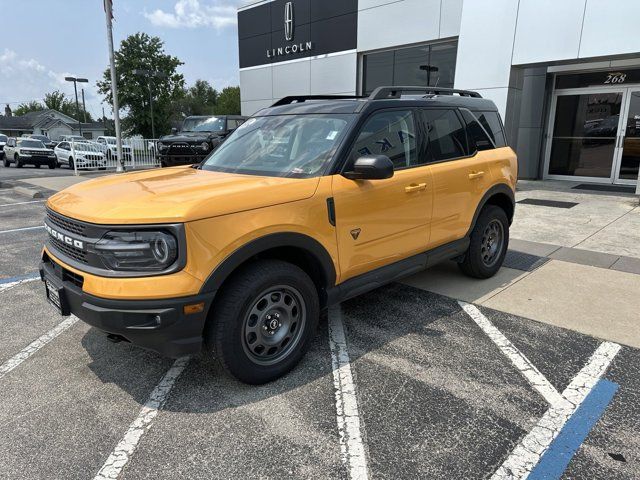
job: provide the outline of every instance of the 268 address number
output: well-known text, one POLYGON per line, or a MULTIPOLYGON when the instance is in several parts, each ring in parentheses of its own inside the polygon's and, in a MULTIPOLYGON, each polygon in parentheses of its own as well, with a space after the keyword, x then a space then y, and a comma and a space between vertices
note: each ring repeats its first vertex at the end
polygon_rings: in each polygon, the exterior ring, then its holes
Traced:
POLYGON ((623 73, 610 73, 606 75, 608 76, 607 77, 603 84, 620 84, 625 82, 627 74, 623 73))

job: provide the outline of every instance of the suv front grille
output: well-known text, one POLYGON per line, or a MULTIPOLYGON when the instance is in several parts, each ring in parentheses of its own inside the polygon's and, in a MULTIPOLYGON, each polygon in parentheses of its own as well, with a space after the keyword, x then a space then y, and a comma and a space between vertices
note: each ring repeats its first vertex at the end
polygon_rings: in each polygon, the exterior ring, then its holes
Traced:
POLYGON ((82 263, 86 264, 88 263, 87 259, 86 252, 71 245, 69 245, 62 241, 56 238, 51 237, 50 235, 49 240, 54 247, 59 251, 71 258, 82 263))
POLYGON ((47 217, 50 222, 67 231, 73 233, 80 235, 85 235, 85 227, 80 223, 68 218, 58 214, 50 210, 47 210, 47 217))

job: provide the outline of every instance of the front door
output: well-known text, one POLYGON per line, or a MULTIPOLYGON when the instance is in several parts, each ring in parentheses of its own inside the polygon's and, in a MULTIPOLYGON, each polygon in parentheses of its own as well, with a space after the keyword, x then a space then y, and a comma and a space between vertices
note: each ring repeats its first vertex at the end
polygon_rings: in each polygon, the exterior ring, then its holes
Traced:
POLYGON ((350 152, 346 167, 347 171, 359 155, 382 154, 388 156, 394 164, 394 177, 382 180, 350 180, 340 175, 334 175, 332 186, 336 216, 336 229, 340 266, 340 282, 347 279, 427 250, 429 239, 429 226, 432 210, 432 188, 431 167, 422 164, 418 154, 420 142, 415 111, 410 110, 387 110, 372 114, 363 126, 350 152))
POLYGON ((640 160, 640 88, 637 89, 629 88, 626 93, 626 97, 624 103, 626 107, 623 111, 622 118, 622 125, 620 130, 615 168, 615 182, 623 184, 635 184, 638 180, 640 160))

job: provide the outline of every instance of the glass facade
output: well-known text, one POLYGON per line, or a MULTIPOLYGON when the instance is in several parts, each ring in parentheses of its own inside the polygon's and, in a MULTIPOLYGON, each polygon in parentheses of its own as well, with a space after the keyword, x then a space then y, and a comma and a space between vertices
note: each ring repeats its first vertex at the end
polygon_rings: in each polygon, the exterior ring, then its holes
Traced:
POLYGON ((452 88, 454 83, 455 69, 457 50, 457 41, 399 49, 363 55, 363 94, 369 94, 378 86, 399 85, 436 86, 446 88, 452 88))

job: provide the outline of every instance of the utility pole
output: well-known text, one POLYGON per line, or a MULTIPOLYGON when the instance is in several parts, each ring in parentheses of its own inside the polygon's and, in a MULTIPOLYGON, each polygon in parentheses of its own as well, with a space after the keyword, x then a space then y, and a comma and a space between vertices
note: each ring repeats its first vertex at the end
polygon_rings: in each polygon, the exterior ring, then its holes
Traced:
POLYGON ((86 108, 85 101, 84 90, 83 88, 81 89, 82 95, 83 113, 83 120, 85 124, 87 123, 86 108))
POLYGON ((116 172, 124 172, 124 161, 122 151, 122 143, 120 123, 117 87, 117 80, 115 64, 113 43, 112 22, 113 17, 112 8, 112 0, 104 0, 104 5, 106 20, 110 68, 113 109, 116 137, 117 152, 118 162, 116 172))
POLYGON ((87 83, 88 79, 84 78, 70 77, 65 77, 65 80, 68 81, 73 82, 74 86, 75 95, 76 111, 79 133, 82 137, 82 128, 81 123, 79 106, 77 88, 77 83, 87 83))

